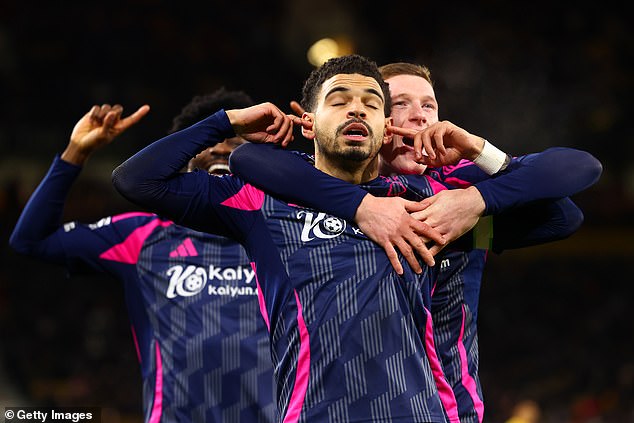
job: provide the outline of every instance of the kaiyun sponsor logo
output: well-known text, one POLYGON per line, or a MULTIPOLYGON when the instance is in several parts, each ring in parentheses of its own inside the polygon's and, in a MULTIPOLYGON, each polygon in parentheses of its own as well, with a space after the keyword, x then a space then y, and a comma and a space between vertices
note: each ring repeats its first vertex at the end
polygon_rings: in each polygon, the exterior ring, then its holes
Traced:
MULTIPOLYGON (((179 296, 188 297, 193 296, 203 291, 209 281, 243 281, 247 284, 251 284, 255 277, 254 270, 246 266, 228 267, 224 268, 210 265, 208 270, 203 267, 193 265, 185 266, 177 265, 169 268, 166 273, 170 280, 166 295, 169 298, 174 298, 179 296)), ((218 286, 210 285, 208 292, 211 295, 253 295, 255 289, 249 286, 243 287, 228 285, 224 285, 218 286)))

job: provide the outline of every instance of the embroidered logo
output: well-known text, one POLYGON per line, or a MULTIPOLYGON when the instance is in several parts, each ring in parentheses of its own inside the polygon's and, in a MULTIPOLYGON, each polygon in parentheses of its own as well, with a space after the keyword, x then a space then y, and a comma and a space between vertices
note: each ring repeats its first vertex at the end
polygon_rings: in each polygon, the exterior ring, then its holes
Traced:
POLYGON ((304 224, 302 229, 301 240, 304 242, 308 242, 316 238, 324 239, 328 239, 336 237, 342 234, 346 228, 346 221, 336 217, 328 215, 322 212, 316 213, 302 210, 297 213, 298 219, 304 219, 304 224))

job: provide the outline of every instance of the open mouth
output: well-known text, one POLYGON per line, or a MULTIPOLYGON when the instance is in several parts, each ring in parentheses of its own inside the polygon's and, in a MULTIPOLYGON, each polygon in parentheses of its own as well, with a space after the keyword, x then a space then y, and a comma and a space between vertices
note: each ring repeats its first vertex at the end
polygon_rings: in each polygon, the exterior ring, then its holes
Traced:
POLYGON ((350 139, 360 139, 358 140, 364 139, 368 136, 369 132, 368 128, 364 124, 360 123, 351 123, 344 128, 342 132, 343 135, 350 139))
POLYGON ((230 174, 230 169, 228 165, 224 163, 216 163, 211 165, 210 165, 208 169, 208 173, 218 175, 230 174))
POLYGON ((414 146, 414 142, 413 138, 403 137, 402 140, 403 144, 413 147, 414 146))

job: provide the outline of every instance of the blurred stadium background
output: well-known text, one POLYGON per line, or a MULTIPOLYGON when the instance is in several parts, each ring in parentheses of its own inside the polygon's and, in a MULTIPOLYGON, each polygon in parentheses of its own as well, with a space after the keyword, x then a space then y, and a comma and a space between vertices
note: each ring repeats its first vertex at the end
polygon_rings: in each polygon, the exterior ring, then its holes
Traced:
MULTIPOLYGON (((485 422, 502 423, 511 417, 514 407, 527 399, 538 405, 543 423, 634 423, 634 329, 632 284, 634 280, 634 127, 631 116, 634 81, 634 30, 622 3, 514 2, 483 0, 468 3, 399 1, 377 5, 356 0, 254 2, 221 0, 200 4, 151 0, 120 2, 81 2, 72 7, 49 2, 3 0, 0 6, 0 210, 2 238, 0 276, 0 405, 80 405, 104 407, 108 422, 140 422, 140 381, 120 285, 107 277, 66 277, 64 270, 13 254, 6 241, 24 204, 56 154, 64 148, 75 121, 94 104, 121 103, 128 113, 147 102, 153 108, 145 119, 94 157, 74 188, 66 212, 68 219, 91 220, 135 208, 117 195, 110 185, 110 171, 129 155, 167 132, 173 116, 195 95, 220 88, 243 89, 257 101, 271 101, 289 112, 288 101, 299 99, 302 82, 313 67, 306 54, 317 40, 331 38, 341 51, 367 55, 380 64, 395 61, 415 61, 431 67, 442 119, 448 119, 516 155, 558 145, 586 149, 602 161, 605 170, 599 183, 574 198, 587 216, 583 228, 569 239, 544 246, 491 256, 481 294, 480 323, 481 374, 487 403, 485 422)), ((311 151, 306 141, 298 138, 294 148, 311 151)))

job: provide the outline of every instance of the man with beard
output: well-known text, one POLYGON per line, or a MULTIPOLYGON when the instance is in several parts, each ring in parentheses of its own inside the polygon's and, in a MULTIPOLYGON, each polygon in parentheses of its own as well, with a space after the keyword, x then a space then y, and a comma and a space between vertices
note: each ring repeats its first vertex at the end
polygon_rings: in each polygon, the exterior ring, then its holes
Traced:
MULTIPOLYGON (((458 422, 481 422, 483 418, 482 392, 478 375, 477 318, 479 292, 488 249, 498 252, 508 248, 517 248, 565 238, 577 230, 583 219, 582 213, 568 197, 594 184, 601 173, 601 164, 588 153, 572 149, 556 148, 514 159, 494 147, 486 141, 447 121, 438 122, 438 106, 428 68, 408 63, 393 63, 380 67, 381 74, 390 87, 393 141, 382 146, 380 174, 396 179, 398 174, 430 175, 439 181, 467 189, 445 190, 423 201, 426 210, 413 214, 442 233, 450 241, 456 240, 475 225, 482 216, 495 214, 492 225, 490 219, 483 220, 475 230, 447 247, 436 257, 440 265, 438 280, 434 283, 432 309, 435 345, 446 377, 453 391, 446 402, 449 419, 458 422), (469 161, 457 162, 465 145, 472 145, 475 152, 469 161), (434 158, 423 156, 421 150, 423 143, 434 158), (427 164, 437 167, 427 169, 427 164)), ((244 145, 231 158, 231 168, 247 181, 284 199, 313 207, 356 222, 371 239, 383 239, 394 231, 365 197, 363 202, 354 201, 364 193, 361 189, 318 171, 296 155, 266 145, 244 145), (267 163, 277 163, 272 169, 267 163)), ((291 103, 292 110, 301 115, 305 112, 298 104, 291 103)), ((435 246, 430 249, 435 253, 445 246, 435 246)))
MULTIPOLYGON (((243 243, 256 271, 262 313, 270 332, 271 352, 276 370, 277 398, 280 421, 310 421, 445 422, 443 401, 450 389, 442 375, 442 369, 433 346, 430 315, 433 269, 421 264, 418 274, 406 266, 399 275, 382 249, 349 223, 316 210, 289 204, 252 187, 233 174, 218 178, 198 173, 183 174, 178 172, 192 154, 235 134, 253 142, 280 142, 286 145, 292 138, 293 119, 268 102, 244 109, 221 110, 189 128, 156 141, 123 163, 113 173, 113 185, 128 199, 196 229, 223 234, 243 243)), ((418 178, 414 181, 380 178, 378 153, 384 143, 390 142, 388 113, 390 109, 389 92, 374 63, 356 54, 332 59, 311 73, 303 87, 308 113, 302 124, 305 136, 315 141, 315 167, 328 174, 359 186, 381 198, 399 191, 406 182, 408 190, 423 198, 435 192, 430 179, 418 178)), ((353 200, 364 201, 365 192, 353 200)), ((399 199, 403 206, 415 203, 399 199)))

